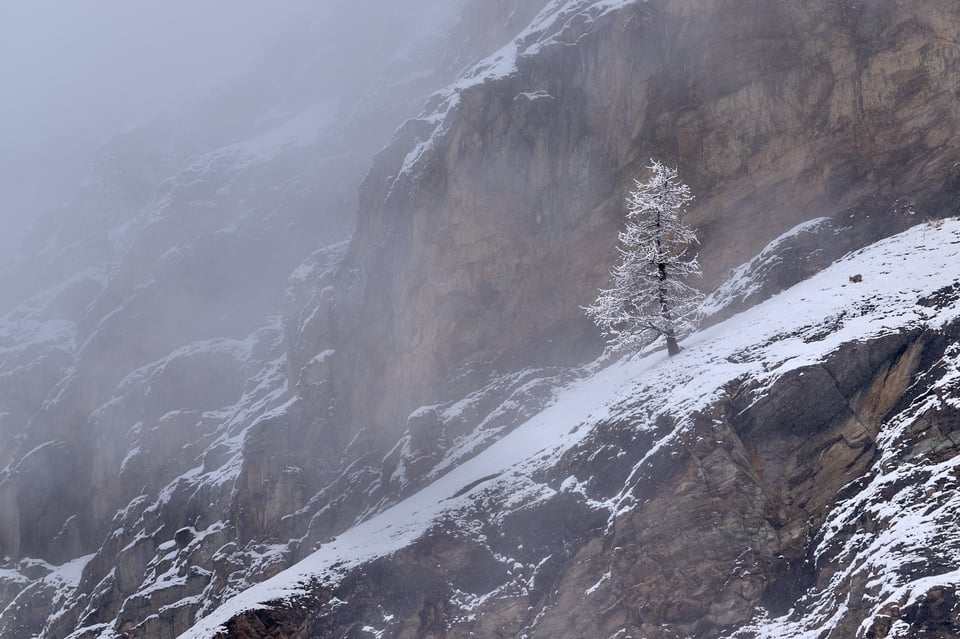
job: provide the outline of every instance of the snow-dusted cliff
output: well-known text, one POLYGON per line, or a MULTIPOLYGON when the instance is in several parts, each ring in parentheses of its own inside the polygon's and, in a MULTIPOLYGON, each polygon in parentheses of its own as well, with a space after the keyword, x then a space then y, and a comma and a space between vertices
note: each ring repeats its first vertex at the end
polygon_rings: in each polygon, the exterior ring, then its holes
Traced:
POLYGON ((104 146, 92 177, 71 204, 39 221, 21 257, 4 264, 0 281, 0 638, 84 639, 210 637, 228 626, 230 637, 814 637, 947 636, 957 628, 956 448, 957 222, 958 162, 959 9, 946 0, 788 3, 589 0, 424 1, 355 23, 331 23, 330 37, 286 42, 287 66, 269 62, 180 117, 131 129, 104 146), (652 350, 621 361, 599 359, 599 337, 582 312, 612 265, 624 188, 652 155, 678 166, 698 197, 688 220, 699 229, 710 319, 676 359, 652 350), (361 73, 343 73, 337 59, 346 45, 361 73))
POLYGON ((957 474, 960 469, 960 305, 960 221, 922 225, 847 256, 809 280, 687 339, 682 355, 669 359, 661 349, 613 363, 599 361, 581 370, 579 379, 557 387, 548 407, 475 456, 392 507, 345 531, 288 570, 232 599, 184 635, 183 639, 210 639, 227 626, 235 637, 251 636, 252 620, 281 617, 285 636, 337 636, 360 624, 368 636, 405 636, 424 622, 418 605, 444 603, 433 622, 436 636, 558 636, 645 636, 687 636, 726 625, 736 637, 857 637, 884 625, 914 632, 950 621, 951 604, 923 619, 905 612, 938 599, 954 601, 960 580, 957 474), (685 585, 657 581, 659 592, 645 592, 640 577, 671 574, 685 585), (407 601, 393 588, 417 576, 407 601), (542 529, 562 522, 570 536, 542 529), (794 581, 774 583, 778 571, 794 581))

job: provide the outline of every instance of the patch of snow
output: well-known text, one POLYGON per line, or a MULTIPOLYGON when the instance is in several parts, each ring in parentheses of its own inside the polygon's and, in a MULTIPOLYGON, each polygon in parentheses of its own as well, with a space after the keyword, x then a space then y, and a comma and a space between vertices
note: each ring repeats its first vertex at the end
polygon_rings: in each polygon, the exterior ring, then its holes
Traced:
POLYGON ((609 570, 603 574, 599 580, 583 593, 588 596, 591 595, 599 589, 602 584, 610 579, 612 575, 612 571, 609 570))
POLYGON ((517 95, 515 99, 523 98, 524 99, 531 102, 542 99, 554 99, 550 93, 540 90, 542 91, 528 92, 524 92, 517 95))
POLYGON ((317 354, 312 358, 312 362, 321 363, 325 362, 328 358, 335 354, 336 351, 333 349, 325 349, 317 354))
POLYGON ((126 469, 128 464, 135 458, 141 454, 141 449, 138 445, 129 450, 127 454, 122 461, 120 467, 119 473, 122 474, 126 469))

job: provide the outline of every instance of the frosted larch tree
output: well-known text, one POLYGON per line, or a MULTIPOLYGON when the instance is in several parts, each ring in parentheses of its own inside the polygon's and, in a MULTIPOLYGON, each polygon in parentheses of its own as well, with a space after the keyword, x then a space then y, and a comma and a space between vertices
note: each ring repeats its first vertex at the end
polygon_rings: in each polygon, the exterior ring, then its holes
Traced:
POLYGON ((698 321, 698 308, 703 295, 687 283, 691 276, 701 276, 699 263, 691 248, 698 243, 695 232, 680 221, 693 197, 687 185, 679 181, 676 170, 652 160, 650 179, 646 181, 634 180, 634 188, 626 198, 626 226, 619 236, 620 262, 611 270, 612 288, 600 290, 596 301, 585 310, 602 331, 610 346, 616 349, 638 349, 663 335, 666 340, 668 353, 673 356, 681 351, 677 340, 696 329, 698 321))

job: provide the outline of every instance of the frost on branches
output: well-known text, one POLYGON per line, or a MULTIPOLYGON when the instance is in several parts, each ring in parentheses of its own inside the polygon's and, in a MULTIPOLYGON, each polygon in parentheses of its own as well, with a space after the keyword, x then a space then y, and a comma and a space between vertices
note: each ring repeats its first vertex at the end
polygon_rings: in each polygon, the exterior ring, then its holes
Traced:
POLYGON ((686 283, 690 276, 701 276, 700 266, 690 247, 698 243, 695 233, 681 222, 680 218, 693 198, 687 186, 678 180, 676 171, 654 160, 650 168, 653 176, 647 181, 634 180, 635 186, 626 199, 627 215, 626 227, 619 235, 621 260, 611 271, 613 288, 600 291, 596 301, 584 310, 602 331, 610 346, 618 350, 637 350, 660 336, 665 337, 670 356, 679 353, 678 339, 695 330, 698 322, 698 308, 703 294, 686 283))

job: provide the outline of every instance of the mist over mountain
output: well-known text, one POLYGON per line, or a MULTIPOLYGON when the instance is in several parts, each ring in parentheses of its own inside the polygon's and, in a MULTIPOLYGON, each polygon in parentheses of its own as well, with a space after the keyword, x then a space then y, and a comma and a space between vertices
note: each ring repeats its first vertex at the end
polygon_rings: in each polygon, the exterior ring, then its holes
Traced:
POLYGON ((4 97, 0 110, 4 141, 0 156, 0 187, 4 196, 2 249, 6 251, 34 215, 70 199, 78 184, 88 177, 96 149, 119 131, 147 119, 182 109, 244 70, 282 35, 311 16, 304 3, 286 2, 283 12, 258 2, 232 2, 228 10, 211 3, 170 2, 164 3, 106 1, 80 4, 41 0, 27 3, 5 3, 0 9, 0 74, 4 79, 4 97))
POLYGON ((960 634, 960 456, 959 270, 960 140, 960 9, 948 0, 835 2, 628 0, 364 0, 360 2, 188 3, 9 4, 2 7, 3 70, 13 97, 0 110, 8 134, 0 159, 4 257, 0 261, 0 638, 60 639, 388 637, 813 638, 953 637, 960 634), (679 355, 668 357, 661 339, 629 352, 611 352, 584 310, 609 283, 628 192, 654 159, 675 168, 695 197, 683 218, 699 237, 701 329, 681 338, 679 355))

